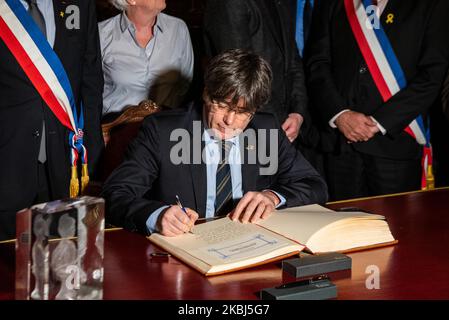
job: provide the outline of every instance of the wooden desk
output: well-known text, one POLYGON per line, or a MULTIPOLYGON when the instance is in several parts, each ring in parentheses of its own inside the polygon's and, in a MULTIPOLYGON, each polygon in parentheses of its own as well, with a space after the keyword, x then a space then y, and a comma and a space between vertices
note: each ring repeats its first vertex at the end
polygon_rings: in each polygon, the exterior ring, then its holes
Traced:
MULTIPOLYGON (((428 192, 422 192, 329 204, 330 208, 354 206, 386 216, 393 234, 399 241, 399 245, 350 254, 353 260, 352 274, 348 277, 333 280, 338 287, 338 299, 449 299, 449 188, 428 192), (366 290, 365 283, 368 275, 365 271, 369 265, 376 265, 380 270, 380 290, 366 290)), ((207 278, 172 257, 166 262, 150 257, 155 247, 142 236, 122 230, 107 231, 105 241, 105 264, 104 299, 256 299, 260 289, 279 285, 284 282, 290 282, 295 279, 281 272, 280 262, 225 275, 207 278)), ((0 244, 0 299, 14 299, 14 243, 0 244)))

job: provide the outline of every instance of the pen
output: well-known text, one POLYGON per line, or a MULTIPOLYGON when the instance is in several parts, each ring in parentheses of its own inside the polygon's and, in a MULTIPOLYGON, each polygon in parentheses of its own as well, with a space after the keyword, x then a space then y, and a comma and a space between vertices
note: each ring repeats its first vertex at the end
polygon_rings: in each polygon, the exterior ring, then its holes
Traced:
POLYGON ((180 207, 183 212, 187 214, 187 211, 183 205, 182 205, 178 195, 176 195, 177 203, 179 207, 180 207))
POLYGON ((169 253, 165 252, 155 252, 151 253, 151 256, 154 257, 170 257, 171 255, 169 253))
MULTIPOLYGON (((177 204, 186 215, 187 215, 187 211, 185 207, 182 205, 178 195, 176 195, 177 203, 177 204)), ((193 233, 192 234, 194 233, 190 230, 189 229, 189 233, 193 233)))

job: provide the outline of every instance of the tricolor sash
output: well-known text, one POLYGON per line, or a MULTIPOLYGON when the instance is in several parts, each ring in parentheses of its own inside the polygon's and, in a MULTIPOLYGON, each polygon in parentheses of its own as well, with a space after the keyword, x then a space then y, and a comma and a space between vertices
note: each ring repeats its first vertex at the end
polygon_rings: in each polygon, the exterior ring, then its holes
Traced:
MULTIPOLYGON (((385 32, 380 22, 374 26, 373 21, 368 15, 367 9, 373 5, 373 0, 344 0, 346 12, 352 31, 364 58, 366 64, 382 97, 384 102, 388 100, 401 90, 407 86, 407 81, 399 61, 385 32)), ((432 151, 430 143, 430 133, 429 129, 426 130, 422 116, 418 116, 418 118, 412 121, 405 130, 411 136, 424 148, 422 164, 423 165, 422 184, 422 189, 430 189, 434 188, 432 169, 432 151)))
POLYGON ((83 132, 84 122, 82 104, 78 120, 75 101, 69 79, 61 62, 36 24, 19 0, 0 0, 0 37, 11 52, 46 104, 61 123, 70 130, 69 138, 71 167, 70 196, 75 198, 79 193, 79 186, 77 165, 79 155, 81 159, 82 167, 81 192, 87 185, 89 180, 87 168, 87 151, 83 144, 83 132))

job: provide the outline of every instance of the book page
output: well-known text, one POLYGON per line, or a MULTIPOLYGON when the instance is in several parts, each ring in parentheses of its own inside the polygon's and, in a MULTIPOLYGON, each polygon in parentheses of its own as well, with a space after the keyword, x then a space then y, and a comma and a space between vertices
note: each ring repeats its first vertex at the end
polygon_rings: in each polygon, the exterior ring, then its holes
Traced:
POLYGON ((237 221, 232 221, 228 217, 197 225, 192 230, 193 234, 189 233, 175 237, 166 237, 159 234, 154 234, 149 237, 150 240, 170 252, 174 253, 189 264, 194 264, 196 268, 201 265, 200 270, 205 271, 204 263, 218 270, 226 270, 228 266, 232 268, 260 262, 282 255, 297 251, 301 251, 304 247, 286 238, 253 224, 243 224, 237 221))
POLYGON ((264 255, 284 247, 297 244, 289 240, 257 226, 253 224, 243 224, 239 222, 235 222, 228 218, 225 218, 198 225, 193 228, 193 233, 201 240, 202 244, 197 244, 195 249, 191 250, 191 254, 196 257, 214 264, 232 263, 250 258, 264 255))
POLYGON ((233 223, 233 221, 227 218, 216 220, 220 221, 213 226, 206 223, 197 225, 193 228, 192 232, 199 237, 208 244, 212 245, 218 243, 235 239, 249 233, 256 232, 252 225, 248 224, 237 223, 233 223))
POLYGON ((285 209, 274 212, 267 220, 263 220, 257 223, 257 224, 277 233, 281 234, 288 238, 298 242, 303 245, 307 245, 308 240, 318 231, 336 222, 347 219, 348 221, 354 219, 368 219, 379 220, 384 218, 383 216, 359 212, 336 212, 318 205, 310 205, 306 206, 285 209))

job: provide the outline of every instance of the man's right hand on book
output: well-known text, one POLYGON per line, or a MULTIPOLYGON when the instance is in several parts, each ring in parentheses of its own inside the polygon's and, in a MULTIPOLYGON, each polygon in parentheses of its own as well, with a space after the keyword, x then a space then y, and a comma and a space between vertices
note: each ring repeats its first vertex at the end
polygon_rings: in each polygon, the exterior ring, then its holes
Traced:
POLYGON ((186 213, 182 211, 180 207, 176 205, 172 205, 164 211, 162 213, 159 217, 158 222, 158 229, 160 234, 171 237, 180 235, 189 232, 191 230, 199 216, 195 211, 188 208, 186 208, 186 213))

